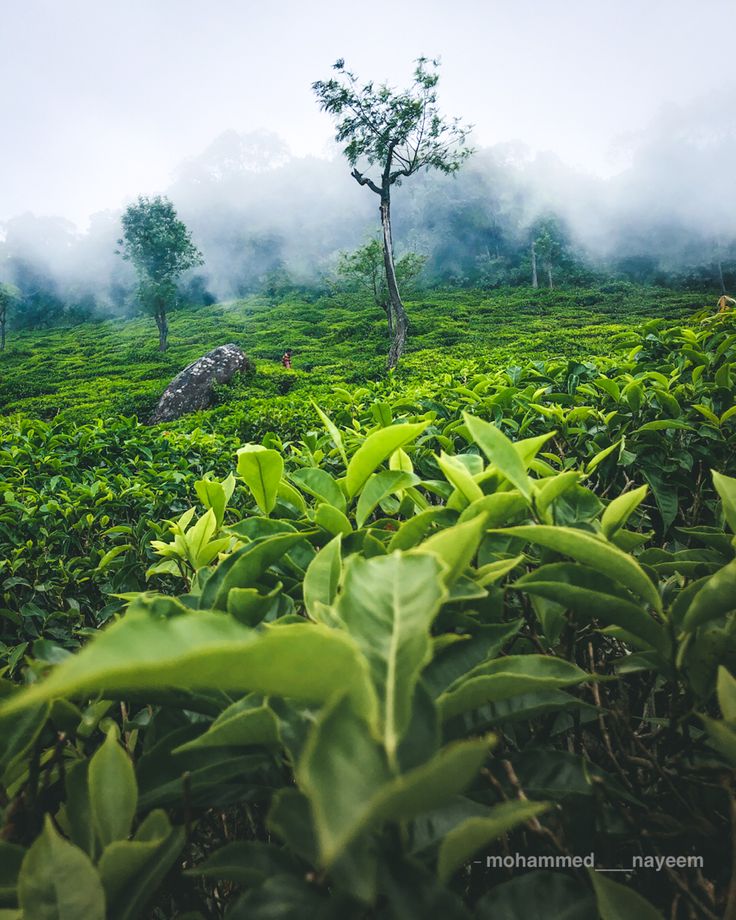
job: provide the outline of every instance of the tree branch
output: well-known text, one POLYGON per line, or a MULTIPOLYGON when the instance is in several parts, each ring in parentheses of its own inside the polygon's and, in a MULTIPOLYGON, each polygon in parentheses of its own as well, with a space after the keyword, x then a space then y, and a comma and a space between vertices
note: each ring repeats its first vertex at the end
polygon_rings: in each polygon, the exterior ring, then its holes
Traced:
POLYGON ((369 177, 364 176, 354 167, 351 174, 356 181, 362 186, 366 185, 374 192, 379 195, 383 194, 381 190, 369 177))

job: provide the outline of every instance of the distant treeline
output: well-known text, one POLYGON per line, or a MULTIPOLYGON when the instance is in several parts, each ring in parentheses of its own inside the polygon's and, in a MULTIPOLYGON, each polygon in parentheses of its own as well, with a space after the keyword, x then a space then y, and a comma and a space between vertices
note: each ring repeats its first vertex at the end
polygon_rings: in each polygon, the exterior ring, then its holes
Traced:
MULTIPOLYGON (((736 286, 736 225, 731 232, 723 214, 709 223, 707 202, 687 210, 679 198, 671 207, 663 190, 655 208, 642 192, 642 179, 634 174, 614 187, 570 171, 554 158, 540 156, 531 161, 500 147, 478 151, 456 177, 424 175, 397 191, 394 208, 397 255, 414 252, 424 260, 418 288, 493 288, 537 284, 540 288, 603 284, 619 280, 684 290, 732 291, 736 286)), ((363 246, 377 227, 377 209, 355 184, 340 159, 291 158, 275 138, 228 132, 199 157, 184 163, 168 193, 204 256, 205 265, 185 276, 179 289, 181 303, 204 304, 260 293, 275 301, 291 294, 317 296, 338 290, 343 282, 337 271, 341 254, 363 246)), ((64 219, 24 215, 5 222, 0 239, 0 279, 17 292, 8 320, 9 328, 37 328, 94 317, 132 314, 138 311, 135 274, 116 252, 121 231, 119 212, 95 214, 84 233, 64 219)))

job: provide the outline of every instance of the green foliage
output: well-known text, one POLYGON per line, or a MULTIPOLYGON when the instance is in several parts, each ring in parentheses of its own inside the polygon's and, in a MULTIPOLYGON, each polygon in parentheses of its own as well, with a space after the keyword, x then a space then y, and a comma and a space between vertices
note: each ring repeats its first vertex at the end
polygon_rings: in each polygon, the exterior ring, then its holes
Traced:
POLYGON ((122 217, 123 236, 118 242, 123 259, 132 263, 139 278, 139 298, 143 307, 155 317, 159 330, 161 351, 166 349, 168 331, 166 313, 173 305, 176 294, 176 283, 181 273, 203 263, 202 255, 193 243, 189 232, 183 222, 179 220, 172 204, 167 198, 155 196, 151 197, 139 197, 136 203, 129 205, 122 217))
POLYGON ((150 431, 130 421, 75 427, 12 419, 21 441, 2 448, 7 487, 1 523, 9 556, 1 571, 10 680, 0 684, 0 785, 9 870, 0 879, 3 902, 29 916, 135 917, 152 908, 170 917, 194 908, 205 916, 257 916, 264 910, 325 917, 530 916, 531 905, 549 902, 550 915, 612 917, 669 915, 674 897, 715 915, 725 906, 730 877, 720 838, 734 803, 727 777, 736 758, 733 415, 728 416, 734 341, 727 319, 699 329, 651 327, 633 353, 602 362, 533 364, 431 384, 347 392, 291 443, 272 433, 259 445, 216 434, 150 431), (571 859, 594 853, 599 867, 630 867, 625 886, 604 876, 532 871, 514 878, 484 869, 485 857, 510 853, 571 859), (666 853, 703 855, 709 894, 689 868, 674 887, 669 876, 631 867, 633 854, 654 858, 666 853), (26 574, 40 547, 63 568, 44 592, 26 574), (702 476, 662 481, 669 464, 680 470, 686 453, 702 476), (51 615, 76 590, 78 607, 51 615), (650 427, 675 416, 688 427, 650 427))

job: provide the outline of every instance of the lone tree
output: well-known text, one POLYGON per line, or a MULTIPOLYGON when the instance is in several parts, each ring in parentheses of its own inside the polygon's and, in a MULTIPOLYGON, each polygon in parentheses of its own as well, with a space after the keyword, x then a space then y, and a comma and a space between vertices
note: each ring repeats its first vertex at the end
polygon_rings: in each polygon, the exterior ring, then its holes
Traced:
POLYGON ((136 203, 129 205, 122 217, 123 236, 118 242, 123 259, 132 263, 137 273, 139 281, 139 297, 144 308, 154 316, 159 332, 159 349, 164 352, 168 345, 168 329, 167 312, 175 304, 178 278, 185 271, 203 263, 202 254, 192 242, 190 232, 178 217, 171 201, 164 196, 139 197, 136 203))
MULTIPOLYGON (((386 312, 389 336, 392 340, 394 335, 391 305, 386 275, 382 242, 374 237, 361 247, 351 252, 341 253, 336 269, 337 275, 353 288, 369 292, 372 296, 375 304, 386 312)), ((396 261, 394 266, 398 289, 405 290, 411 287, 425 264, 426 257, 415 253, 409 252, 396 261)))
POLYGON ((461 125, 457 119, 447 121, 439 113, 436 101, 439 61, 422 57, 417 60, 412 84, 407 90, 397 91, 384 84, 376 86, 372 81, 360 86, 357 77, 345 68, 344 60, 339 60, 332 66, 338 75, 327 81, 315 81, 313 88, 322 109, 334 117, 336 122, 336 140, 345 145, 343 151, 352 169, 352 175, 361 186, 366 186, 379 197, 385 271, 389 298, 389 323, 392 330, 392 339, 388 359, 389 369, 396 366, 404 349, 408 331, 408 319, 400 294, 394 259, 391 220, 391 189, 404 179, 422 170, 436 169, 445 174, 454 174, 472 151, 465 146, 470 127, 461 125), (365 173, 374 166, 377 170, 373 179, 365 173))

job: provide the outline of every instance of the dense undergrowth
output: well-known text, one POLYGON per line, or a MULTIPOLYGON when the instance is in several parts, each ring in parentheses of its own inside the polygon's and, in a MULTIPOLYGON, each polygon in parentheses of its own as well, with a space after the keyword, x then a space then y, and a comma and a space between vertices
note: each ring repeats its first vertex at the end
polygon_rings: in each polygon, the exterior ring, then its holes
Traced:
MULTIPOLYGON (((659 304, 664 317, 632 329, 633 313, 584 323, 566 294, 546 335, 513 305, 520 342, 461 343, 449 350, 426 340, 397 377, 382 379, 370 355, 352 361, 360 380, 330 377, 356 347, 314 344, 312 374, 262 373, 225 389, 220 407, 175 425, 146 428, 126 416, 73 423, 68 412, 51 419, 49 393, 26 397, 23 407, 47 419, 12 414, 1 422, 0 578, 3 654, 0 760, 0 903, 11 917, 102 917, 465 918, 562 918, 709 918, 736 915, 729 846, 736 760, 736 560, 736 325, 731 317, 694 317, 675 326, 685 303, 659 304), (514 871, 497 862, 515 854, 538 862, 514 871), (610 877, 582 864, 592 852, 596 867, 628 870, 610 877)), ((57 409, 72 404, 72 390, 60 388, 57 409)), ((270 354, 266 339, 248 349, 263 359, 270 354)), ((211 345, 200 338, 179 365, 211 345)))

